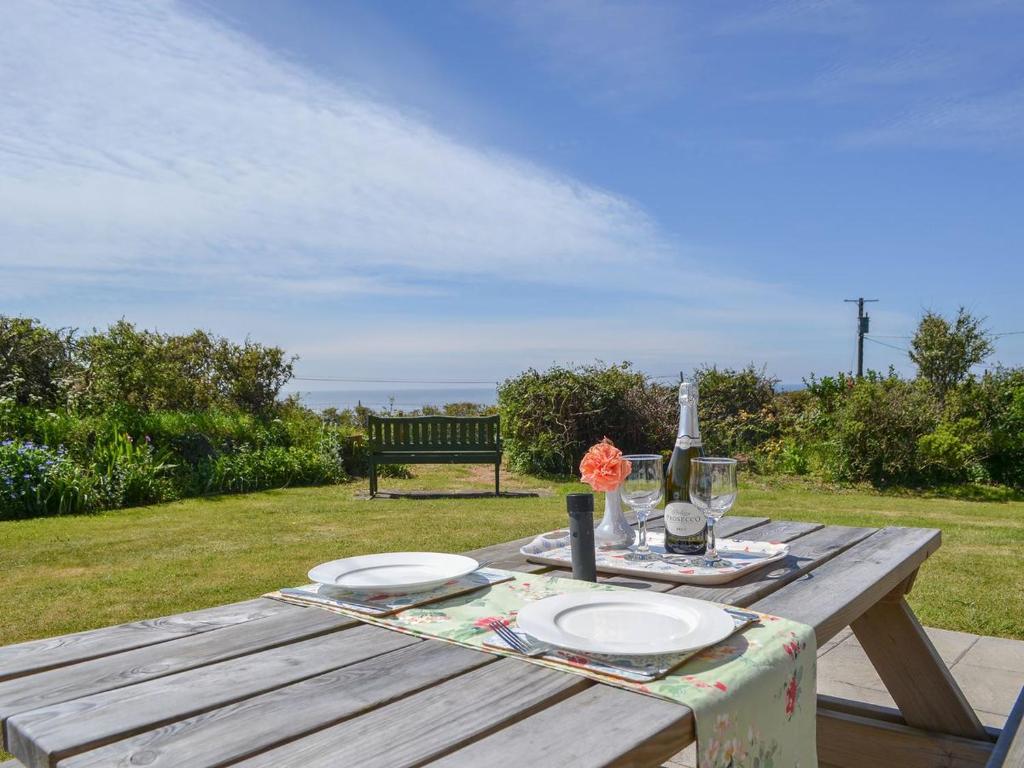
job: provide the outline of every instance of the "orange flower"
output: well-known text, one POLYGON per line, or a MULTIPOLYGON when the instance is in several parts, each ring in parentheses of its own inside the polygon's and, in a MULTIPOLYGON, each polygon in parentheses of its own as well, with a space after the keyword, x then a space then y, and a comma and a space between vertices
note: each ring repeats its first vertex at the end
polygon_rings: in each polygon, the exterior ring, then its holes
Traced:
POLYGON ((623 457, 622 452, 606 437, 600 442, 594 445, 587 451, 580 464, 581 479, 596 491, 607 492, 613 491, 618 488, 631 471, 631 463, 623 457))

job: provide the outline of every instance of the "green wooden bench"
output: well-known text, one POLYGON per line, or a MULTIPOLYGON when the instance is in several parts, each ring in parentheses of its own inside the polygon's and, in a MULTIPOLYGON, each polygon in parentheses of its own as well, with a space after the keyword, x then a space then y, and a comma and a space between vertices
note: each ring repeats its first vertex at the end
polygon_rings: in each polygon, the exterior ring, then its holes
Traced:
POLYGON ((392 417, 370 416, 368 424, 369 446, 370 496, 377 494, 377 466, 384 464, 398 464, 493 463, 495 468, 495 496, 500 493, 499 474, 502 453, 499 417, 450 417, 446 416, 392 417))

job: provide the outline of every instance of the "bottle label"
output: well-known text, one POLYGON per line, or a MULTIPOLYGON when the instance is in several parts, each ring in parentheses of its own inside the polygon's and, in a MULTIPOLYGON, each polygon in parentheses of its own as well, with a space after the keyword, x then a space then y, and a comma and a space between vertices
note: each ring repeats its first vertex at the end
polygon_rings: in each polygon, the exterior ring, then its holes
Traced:
POLYGON ((695 505, 685 502, 671 502, 665 506, 664 521, 666 531, 676 536, 683 537, 699 536, 706 526, 706 517, 695 505))

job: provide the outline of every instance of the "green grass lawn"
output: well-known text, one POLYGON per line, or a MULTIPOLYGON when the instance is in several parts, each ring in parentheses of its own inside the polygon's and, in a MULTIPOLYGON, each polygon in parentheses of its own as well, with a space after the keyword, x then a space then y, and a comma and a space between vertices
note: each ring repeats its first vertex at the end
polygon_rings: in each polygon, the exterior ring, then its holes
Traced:
MULTIPOLYGON (((0 593, 0 645, 250 598, 279 586, 301 582, 310 564, 367 551, 413 549, 460 551, 536 533, 564 524, 564 494, 581 486, 526 477, 508 477, 504 487, 540 490, 538 498, 420 499, 365 499, 366 481, 335 487, 280 490, 246 495, 215 497, 93 515, 0 523, 3 583, 0 593)), ((819 487, 793 480, 754 480, 746 481, 734 513, 853 525, 910 525, 942 528, 944 545, 924 566, 910 601, 928 625, 1024 639, 1024 502, 982 502, 900 496, 819 487)), ((487 489, 490 467, 418 467, 414 479, 382 481, 382 489, 487 489)))

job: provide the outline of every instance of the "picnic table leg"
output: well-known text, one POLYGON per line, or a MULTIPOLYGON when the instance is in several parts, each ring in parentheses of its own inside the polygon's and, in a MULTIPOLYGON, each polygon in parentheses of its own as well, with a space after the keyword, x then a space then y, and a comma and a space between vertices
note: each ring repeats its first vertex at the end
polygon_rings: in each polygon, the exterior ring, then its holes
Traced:
POLYGON ((500 495, 499 476, 500 478, 500 458, 495 465, 495 496, 500 495))
POLYGON ((370 488, 370 497, 374 498, 377 492, 377 470, 375 462, 371 459, 369 463, 369 472, 370 476, 369 480, 370 488))
POLYGON ((981 722, 947 668, 904 597, 912 582, 911 578, 869 609, 850 624, 862 647, 889 691, 908 725, 930 731, 976 739, 991 740, 981 722))

